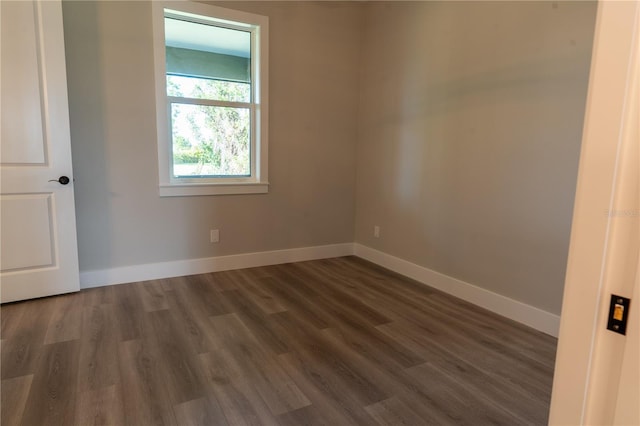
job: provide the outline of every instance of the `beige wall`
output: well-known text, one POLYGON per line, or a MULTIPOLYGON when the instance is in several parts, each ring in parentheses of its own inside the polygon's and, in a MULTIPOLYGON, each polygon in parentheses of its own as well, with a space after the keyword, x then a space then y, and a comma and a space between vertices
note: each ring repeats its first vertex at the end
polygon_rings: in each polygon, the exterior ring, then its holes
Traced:
POLYGON ((361 81, 357 162, 357 194, 356 241, 379 250, 556 314, 560 311, 583 120, 596 6, 588 2, 426 2, 386 3, 372 2, 366 5, 361 81), (373 238, 373 225, 381 226, 381 238, 373 238))
POLYGON ((354 240, 355 194, 355 154, 359 40, 361 15, 357 4, 234 3, 234 7, 270 16, 270 191, 267 195, 159 198, 158 183, 152 48, 151 9, 149 2, 86 2, 66 1, 63 5, 68 78, 80 265, 82 271, 148 263, 269 250, 349 242, 354 240), (209 244, 209 228, 220 228, 220 244, 209 244))

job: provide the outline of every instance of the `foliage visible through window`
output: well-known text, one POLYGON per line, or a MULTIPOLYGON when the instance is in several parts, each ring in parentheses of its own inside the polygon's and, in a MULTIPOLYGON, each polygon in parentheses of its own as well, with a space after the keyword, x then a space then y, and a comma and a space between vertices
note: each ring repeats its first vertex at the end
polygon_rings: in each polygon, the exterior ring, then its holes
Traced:
MULTIPOLYGON (((171 109, 173 164, 173 176, 251 176, 250 135, 250 110, 246 108, 200 105, 172 102, 171 109)), ((213 99, 234 102, 249 102, 251 93, 250 84, 217 80, 167 75, 167 95, 173 97, 200 99, 213 99)))

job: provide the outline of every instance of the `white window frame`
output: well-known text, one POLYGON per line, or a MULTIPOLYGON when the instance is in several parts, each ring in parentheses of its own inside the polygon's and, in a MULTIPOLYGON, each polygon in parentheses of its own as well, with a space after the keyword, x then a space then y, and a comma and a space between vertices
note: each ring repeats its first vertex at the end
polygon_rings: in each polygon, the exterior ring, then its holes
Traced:
MULTIPOLYGON (((264 193, 268 191, 268 17, 194 2, 170 2, 152 1, 154 50, 156 112, 159 177, 159 196, 186 196, 264 193), (251 32, 251 78, 252 92, 251 101, 249 105, 251 120, 251 177, 222 177, 174 178, 171 173, 173 157, 170 122, 170 103, 180 98, 167 97, 164 18, 165 13, 193 18, 229 28, 240 29, 251 32)), ((204 104, 231 104, 233 103, 202 100, 204 104)))

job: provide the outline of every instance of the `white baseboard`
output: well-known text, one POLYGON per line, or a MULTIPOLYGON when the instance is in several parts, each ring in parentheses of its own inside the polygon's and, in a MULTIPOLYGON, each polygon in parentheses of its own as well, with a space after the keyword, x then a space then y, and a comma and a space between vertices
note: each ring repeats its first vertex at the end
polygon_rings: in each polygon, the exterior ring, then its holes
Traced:
POLYGON ((99 270, 84 271, 80 273, 80 288, 88 288, 173 277, 245 268, 304 261, 327 258, 353 255, 353 243, 338 244, 260 252, 195 259, 136 265, 99 270))
POLYGON ((449 294, 521 323, 552 336, 558 337, 560 316, 556 315, 468 283, 382 252, 360 244, 354 243, 354 250, 355 255, 449 294))
POLYGON ((214 257, 136 265, 100 270, 84 271, 80 273, 80 288, 87 288, 213 272, 335 257, 355 255, 432 287, 548 334, 557 337, 559 328, 559 316, 498 294, 385 253, 357 243, 338 244, 214 257))

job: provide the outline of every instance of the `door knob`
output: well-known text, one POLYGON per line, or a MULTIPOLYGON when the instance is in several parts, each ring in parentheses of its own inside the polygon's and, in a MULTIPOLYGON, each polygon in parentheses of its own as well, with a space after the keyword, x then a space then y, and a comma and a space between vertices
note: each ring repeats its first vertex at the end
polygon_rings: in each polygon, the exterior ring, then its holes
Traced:
POLYGON ((67 185, 70 181, 70 179, 66 176, 61 176, 56 180, 49 180, 49 182, 57 182, 63 185, 67 185))

